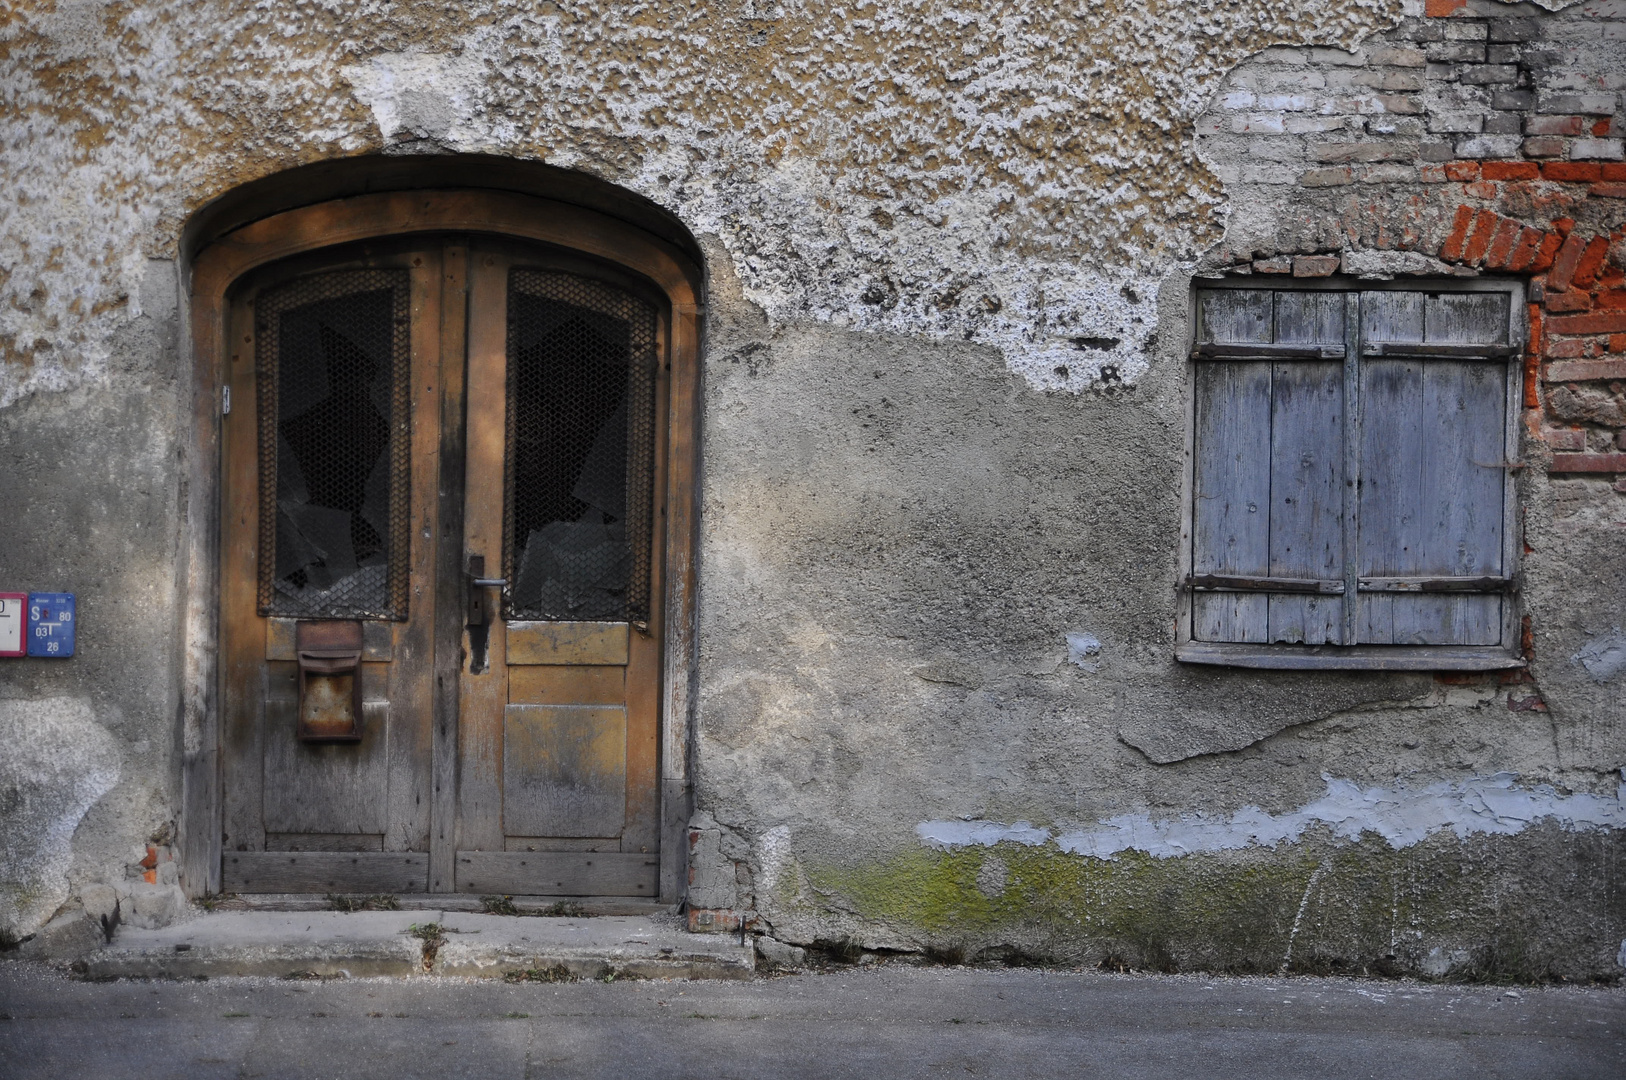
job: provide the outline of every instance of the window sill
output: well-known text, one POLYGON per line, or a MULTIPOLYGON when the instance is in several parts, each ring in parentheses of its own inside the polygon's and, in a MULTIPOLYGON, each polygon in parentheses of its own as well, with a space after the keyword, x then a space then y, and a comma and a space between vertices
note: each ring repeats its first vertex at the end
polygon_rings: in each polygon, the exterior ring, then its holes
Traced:
POLYGON ((1176 646, 1175 658, 1182 663, 1268 669, 1301 670, 1450 671, 1484 671, 1523 668, 1527 662, 1499 646, 1319 646, 1219 643, 1188 641, 1176 646))

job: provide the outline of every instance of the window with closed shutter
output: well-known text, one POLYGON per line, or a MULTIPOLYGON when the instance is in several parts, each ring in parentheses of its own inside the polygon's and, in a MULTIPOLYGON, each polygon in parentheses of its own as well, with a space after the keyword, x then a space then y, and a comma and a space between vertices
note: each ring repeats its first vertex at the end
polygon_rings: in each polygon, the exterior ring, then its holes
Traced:
POLYGON ((1212 287, 1197 291, 1187 624, 1177 655, 1184 661, 1268 667, 1494 668, 1517 665, 1510 468, 1519 307, 1512 286, 1484 288, 1315 289, 1212 287))

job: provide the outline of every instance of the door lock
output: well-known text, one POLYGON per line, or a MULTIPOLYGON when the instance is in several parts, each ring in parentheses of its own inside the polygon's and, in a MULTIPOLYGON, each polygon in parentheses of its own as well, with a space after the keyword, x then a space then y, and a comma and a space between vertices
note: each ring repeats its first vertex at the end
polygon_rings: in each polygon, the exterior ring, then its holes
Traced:
POLYGON ((471 554, 468 558, 468 599, 467 624, 471 626, 489 626, 501 601, 501 590, 507 586, 507 579, 486 577, 485 556, 471 554), (493 597, 487 590, 497 590, 493 597))

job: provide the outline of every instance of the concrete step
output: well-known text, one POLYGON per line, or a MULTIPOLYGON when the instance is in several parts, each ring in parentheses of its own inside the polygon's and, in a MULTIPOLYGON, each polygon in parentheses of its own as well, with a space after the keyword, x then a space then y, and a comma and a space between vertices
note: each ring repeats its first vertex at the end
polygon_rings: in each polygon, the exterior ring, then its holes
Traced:
POLYGON ((672 916, 547 917, 494 915, 443 910, 406 911, 217 911, 158 930, 122 928, 112 942, 86 955, 75 968, 91 979, 126 977, 188 978, 235 975, 305 978, 343 976, 457 976, 543 982, 630 978, 751 978, 755 970, 754 944, 729 935, 690 935, 672 916))

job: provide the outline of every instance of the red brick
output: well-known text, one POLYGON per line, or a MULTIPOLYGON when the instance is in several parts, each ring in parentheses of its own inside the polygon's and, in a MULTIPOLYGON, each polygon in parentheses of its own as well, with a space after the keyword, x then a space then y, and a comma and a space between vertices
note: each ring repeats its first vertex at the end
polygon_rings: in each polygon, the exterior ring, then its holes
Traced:
POLYGON ((1626 358, 1615 360, 1586 360, 1562 362, 1549 364, 1545 382, 1574 382, 1626 380, 1626 358))
POLYGON ((1591 310, 1592 298, 1586 291, 1573 289, 1562 292, 1550 290, 1546 293, 1545 304, 1547 311, 1554 313, 1575 312, 1591 310))
POLYGON ((1536 409, 1539 404, 1538 381, 1538 365, 1535 357, 1531 356, 1526 358, 1522 375, 1523 387, 1523 406, 1528 409, 1536 409))
POLYGON ((1514 245, 1523 227, 1520 223, 1508 218, 1503 218, 1493 236, 1485 257, 1485 266, 1495 268, 1505 267, 1514 245))
POLYGON ((1456 213, 1451 232, 1440 249, 1439 256, 1442 260, 1453 261, 1460 260, 1468 229, 1473 220, 1474 212, 1472 208, 1461 204, 1456 213))
POLYGON ((1489 210, 1481 210, 1476 216, 1474 225, 1464 249, 1462 261, 1470 264, 1476 263, 1482 258, 1501 219, 1497 214, 1489 210))
POLYGON ((1574 219, 1567 217, 1560 217, 1552 221, 1552 228, 1558 232, 1561 236, 1567 236, 1573 228, 1575 224, 1574 219))
POLYGON ((1441 183, 1447 180, 1444 166, 1436 164, 1426 164, 1420 166, 1419 171, 1420 180, 1424 183, 1441 183))
POLYGON ((1618 353, 1626 353, 1626 333, 1611 336, 1608 341, 1608 351, 1618 353))
POLYGON ((1626 312, 1613 312, 1601 313, 1596 312, 1588 314, 1551 317, 1548 321, 1548 327, 1551 332, 1562 334, 1606 334, 1618 332, 1626 332, 1626 312))
POLYGON ((1537 179, 1541 172, 1536 162, 1516 161, 1504 161, 1502 162, 1487 162, 1482 165, 1481 173, 1484 180, 1524 180, 1537 179))
POLYGON ((1295 256, 1292 261, 1292 272, 1294 277, 1322 277, 1329 276, 1337 272, 1341 259, 1337 256, 1326 256, 1295 256))
POLYGON ((1467 0, 1425 0, 1425 16, 1430 17, 1449 17, 1466 8, 1467 0))
POLYGON ((1618 181, 1604 181, 1593 184, 1589 190, 1590 195, 1608 198, 1626 198, 1626 182, 1618 181))
POLYGON ((1452 181, 1461 182, 1470 182, 1479 179, 1480 173, 1480 163, 1473 161, 1458 161, 1445 164, 1444 168, 1447 178, 1452 181))
POLYGON ((1547 162, 1542 164, 1542 174, 1545 179, 1558 181, 1577 182, 1597 182, 1601 177, 1600 164, 1592 162, 1547 162))
POLYGON ((1477 181, 1465 185, 1466 194, 1471 197, 1488 200, 1496 198, 1498 190, 1496 184, 1485 181, 1477 181))
POLYGON ((1533 273, 1538 273, 1550 267, 1555 256, 1563 242, 1562 234, 1554 232, 1545 234, 1535 256, 1528 268, 1533 273))
POLYGON ((1613 163, 1602 163, 1600 167, 1601 179, 1605 181, 1626 181, 1626 162, 1615 162, 1613 163))
POLYGON ((1549 429, 1543 432, 1544 441, 1555 451, 1566 451, 1577 452, 1585 450, 1585 432, 1577 429, 1549 429))
MULTIPOLYGON (((1603 290, 1596 295, 1595 302, 1598 308, 1608 310, 1626 310, 1626 289, 1616 289, 1603 290)), ((1611 340, 1611 349, 1615 350, 1615 343, 1611 340)))
POLYGON ((1521 231, 1516 245, 1510 255, 1507 263, 1508 269, 1521 270, 1527 267, 1533 259, 1541 240, 1543 234, 1537 230, 1526 227, 1521 231))
POLYGON ((1566 238, 1553 263, 1546 287, 1552 290, 1563 291, 1568 289, 1577 265, 1585 248, 1578 236, 1571 235, 1566 238))
POLYGON ((1608 253, 1609 241, 1607 237, 1599 235, 1595 237, 1589 242, 1576 267, 1572 279, 1575 284, 1582 287, 1591 287, 1596 280, 1608 253))
POLYGON ((1553 359, 1573 359, 1587 355, 1587 340, 1568 340, 1564 341, 1550 342, 1545 350, 1546 357, 1553 359))
POLYGON ((1626 472, 1626 453, 1559 453, 1554 455, 1550 472, 1593 473, 1615 473, 1626 472))

